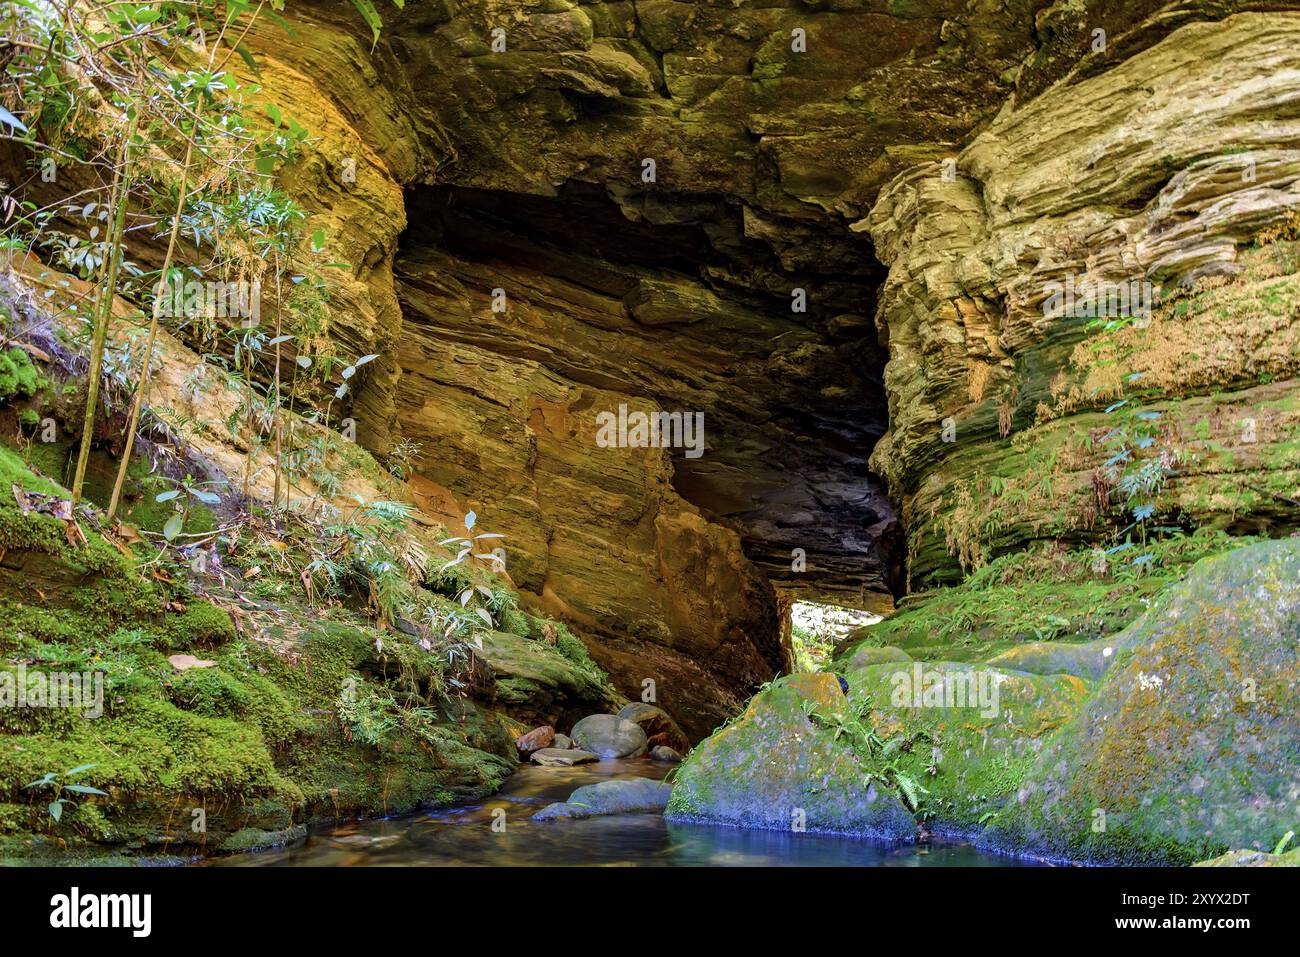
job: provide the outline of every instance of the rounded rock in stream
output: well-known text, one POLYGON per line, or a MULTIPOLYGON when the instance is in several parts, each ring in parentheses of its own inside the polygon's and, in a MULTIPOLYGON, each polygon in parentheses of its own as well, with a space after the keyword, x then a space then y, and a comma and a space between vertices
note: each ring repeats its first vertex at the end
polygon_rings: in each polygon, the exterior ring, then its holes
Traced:
POLYGON ((530 758, 531 762, 542 766, 555 767, 568 767, 600 760, 599 756, 591 752, 579 749, 567 749, 545 748, 533 753, 530 758))
POLYGON ((517 738, 515 742, 516 748, 522 757, 527 757, 536 751, 546 748, 551 747, 556 736, 554 728, 549 725, 545 725, 534 729, 517 738))
POLYGON ((644 731, 636 724, 611 714, 599 714, 584 718, 574 725, 571 735, 575 747, 592 752, 603 758, 639 757, 646 753, 647 737, 644 731))
POLYGON ((577 788, 566 802, 553 803, 533 815, 532 820, 543 821, 565 818, 576 819, 617 814, 663 810, 671 794, 671 785, 646 778, 609 780, 577 788))
POLYGON ((647 736, 648 742, 647 746, 652 749, 657 746, 666 746, 680 753, 691 750, 689 740, 673 718, 661 708, 647 703, 639 702, 632 702, 622 708, 618 713, 618 717, 639 726, 647 736))

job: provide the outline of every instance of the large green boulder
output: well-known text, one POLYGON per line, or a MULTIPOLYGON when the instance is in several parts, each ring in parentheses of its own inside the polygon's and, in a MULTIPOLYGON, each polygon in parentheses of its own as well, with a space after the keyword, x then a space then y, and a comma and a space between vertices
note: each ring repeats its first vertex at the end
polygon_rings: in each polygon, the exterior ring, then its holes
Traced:
POLYGON ((1025 777, 1016 797, 991 823, 982 841, 999 849, 1076 860, 1125 863, 1182 864, 1212 858, 1231 849, 1268 850, 1300 822, 1300 558, 1300 540, 1263 543, 1200 561, 1184 581, 1166 590, 1154 608, 1116 639, 1120 648, 1087 704, 1048 744, 1025 777))
POLYGON ((911 841, 915 836, 914 819, 889 787, 864 784, 864 768, 848 737, 837 737, 813 712, 830 719, 848 716, 847 701, 834 674, 804 674, 781 679, 754 697, 742 715, 696 747, 678 769, 666 814, 669 821, 719 824, 775 830, 848 834, 889 841, 911 841))
POLYGON ((479 658, 490 667, 493 678, 492 695, 497 707, 527 724, 567 728, 594 711, 616 710, 625 702, 597 674, 574 663, 557 648, 543 641, 499 631, 483 632, 479 658))
POLYGON ((1075 676, 1030 674, 961 662, 912 662, 868 665, 847 674, 855 709, 865 715, 880 743, 866 761, 885 774, 892 767, 926 789, 919 803, 931 828, 966 834, 976 831, 990 815, 1016 794, 1023 778, 1053 735, 1077 713, 1089 694, 1089 685, 1075 676))

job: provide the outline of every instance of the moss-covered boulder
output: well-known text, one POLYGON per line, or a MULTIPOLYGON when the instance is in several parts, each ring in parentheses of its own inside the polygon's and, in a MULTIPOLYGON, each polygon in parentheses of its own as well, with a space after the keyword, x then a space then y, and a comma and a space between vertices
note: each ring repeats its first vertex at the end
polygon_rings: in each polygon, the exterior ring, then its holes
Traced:
POLYGON ((1131 638, 1132 632, 1126 632, 1119 636, 1084 642, 1052 641, 1048 642, 1031 642, 1014 646, 987 659, 990 666, 1042 675, 1069 674, 1091 681, 1099 679, 1113 661, 1115 655, 1131 638))
POLYGON ((892 764, 895 776, 900 771, 926 788, 918 807, 933 827, 963 833, 976 831, 990 814, 1015 795, 1025 775, 1044 749, 1047 741, 1076 714, 1090 693, 1086 682, 1069 675, 1042 676, 959 662, 873 664, 847 674, 855 709, 866 715, 881 744, 875 753, 867 755, 867 763, 885 774, 892 764))
POLYGON ((848 715, 847 702, 835 675, 806 673, 779 680, 753 698, 743 714, 695 748, 679 768, 666 814, 668 820, 759 828, 845 834, 890 841, 909 841, 915 838, 915 823, 899 799, 889 788, 863 784, 863 771, 857 754, 847 739, 839 738, 811 715, 848 715))
POLYGON ((891 662, 908 662, 912 660, 911 656, 901 649, 894 646, 888 646, 880 647, 864 643, 857 645, 842 663, 843 670, 852 670, 876 664, 891 662))
POLYGON ((608 710, 616 711, 625 701, 609 685, 603 674, 590 662, 576 661, 559 648, 539 640, 499 631, 484 634, 480 656, 493 672, 493 692, 496 704, 512 716, 534 726, 546 724, 559 728, 568 728, 587 715, 608 710))
POLYGON ((1294 703, 1300 699, 1300 540, 1283 540, 1256 545, 1203 560, 1122 637, 1124 646, 1081 712, 1052 738, 1027 774, 1015 798, 992 822, 982 839, 992 847, 1078 860, 1167 864, 1194 863, 1234 849, 1268 850, 1300 822, 1300 719, 1294 703))

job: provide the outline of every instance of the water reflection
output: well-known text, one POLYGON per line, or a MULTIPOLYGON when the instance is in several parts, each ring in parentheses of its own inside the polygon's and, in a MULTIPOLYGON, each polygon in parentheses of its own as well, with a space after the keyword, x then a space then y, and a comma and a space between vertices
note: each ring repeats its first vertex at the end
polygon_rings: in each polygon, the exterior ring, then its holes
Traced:
POLYGON ((597 866, 1004 866, 1022 863, 1000 856, 983 854, 965 844, 945 843, 891 848, 849 838, 667 823, 656 813, 534 823, 529 817, 550 802, 564 800, 576 787, 608 778, 639 776, 661 779, 669 768, 646 760, 608 761, 576 768, 522 767, 498 794, 480 803, 446 808, 407 818, 347 824, 317 833, 293 848, 214 860, 211 864, 231 866, 416 866, 429 865, 500 866, 582 865, 597 866), (492 829, 498 808, 505 811, 505 831, 492 829))

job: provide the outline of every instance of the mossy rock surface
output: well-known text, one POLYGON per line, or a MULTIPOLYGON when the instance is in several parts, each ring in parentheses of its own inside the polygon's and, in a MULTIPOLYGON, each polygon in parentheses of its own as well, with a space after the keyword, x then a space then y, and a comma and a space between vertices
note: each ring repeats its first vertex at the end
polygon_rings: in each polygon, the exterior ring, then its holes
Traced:
MULTIPOLYGON (((331 614, 290 602, 280 612, 305 626, 290 647, 239 638, 227 611, 195 595, 182 566, 148 578, 128 551, 110 545, 83 520, 84 544, 70 538, 64 522, 35 512, 24 515, 11 497, 0 497, 0 616, 9 626, 0 637, 0 684, 14 687, 19 671, 99 674, 103 689, 97 708, 0 708, 0 854, 38 860, 56 842, 71 859, 98 854, 115 862, 162 847, 180 852, 251 849, 285 843, 311 822, 395 813, 485 796, 495 791, 518 763, 511 737, 502 719, 442 690, 434 657, 338 610, 331 614), (108 793, 77 797, 55 822, 47 811, 50 787, 26 788, 27 783, 87 765, 74 781, 108 793), (379 708, 374 739, 364 739, 340 711, 340 695, 351 692, 379 708), (179 670, 166 656, 190 650, 212 665, 179 670)), ((62 497, 66 492, 36 476, 15 454, 0 447, 0 473, 22 487, 62 497)))
POLYGON ((1300 847, 1281 854, 1250 850, 1235 850, 1210 860, 1198 862, 1195 867, 1300 867, 1300 847))
POLYGON ((512 716, 534 726, 545 724, 558 728, 568 728, 587 715, 612 709, 616 711, 625 702, 595 670, 582 667, 556 647, 539 640, 497 631, 484 634, 480 657, 492 668, 496 704, 512 716))
POLYGON ((863 773, 855 751, 811 719, 808 708, 827 713, 843 713, 847 704, 836 677, 830 674, 802 674, 780 680, 754 697, 742 715, 696 747, 678 769, 666 814, 669 820, 791 831, 799 823, 810 832, 845 834, 893 842, 914 841, 916 831, 913 819, 898 797, 886 787, 861 787, 863 773))
POLYGON ((306 826, 298 825, 288 828, 272 831, 255 828, 244 828, 232 834, 222 842, 218 850, 223 853, 241 853, 273 849, 304 840, 308 833, 306 826))
POLYGON ((1168 590, 1154 608, 1128 630, 1121 650, 1081 712, 1050 741, 1027 775, 1016 799, 991 823, 982 840, 991 847, 1078 860, 1121 863, 1188 864, 1236 849, 1268 850, 1300 822, 1300 660, 1300 540, 1283 540, 1255 545, 1199 562, 1184 582, 1168 590))
POLYGON ((1111 638, 1102 638, 1087 642, 1054 641, 1050 642, 1033 642, 1014 646, 988 658, 988 664, 996 667, 1044 675, 1069 674, 1091 681, 1099 679, 1115 659, 1115 655, 1131 641, 1135 633, 1130 630, 1111 638))
POLYGON ((846 671, 862 668, 871 665, 890 662, 909 662, 913 659, 908 653, 894 646, 878 647, 867 644, 859 644, 847 657, 840 662, 840 667, 846 671))
POLYGON ((928 789, 920 806, 933 827, 965 833, 979 829, 987 816, 1016 794, 1024 776, 1056 732, 1074 717, 1089 695, 1089 686, 1077 677, 1066 675, 1043 676, 960 662, 873 664, 846 675, 854 702, 863 698, 871 724, 882 743, 901 738, 903 746, 892 754, 899 767, 928 789))

